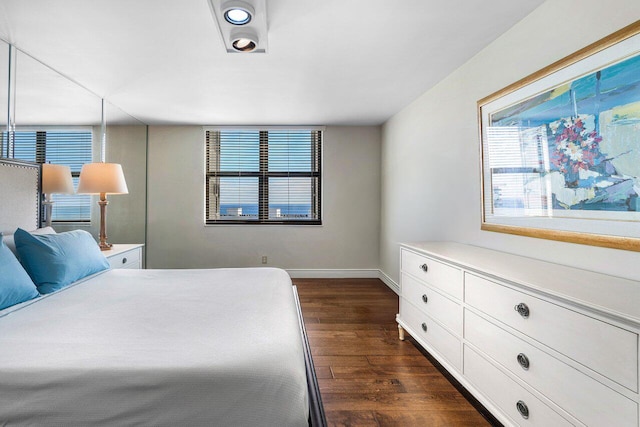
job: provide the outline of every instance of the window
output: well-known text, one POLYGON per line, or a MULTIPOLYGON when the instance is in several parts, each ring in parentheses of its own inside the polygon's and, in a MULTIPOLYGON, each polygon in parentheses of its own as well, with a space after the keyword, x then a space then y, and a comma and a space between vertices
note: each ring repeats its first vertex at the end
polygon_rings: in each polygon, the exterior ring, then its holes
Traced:
MULTIPOLYGON (((92 161, 92 131, 88 129, 77 130, 18 130, 14 133, 13 148, 13 158, 40 163, 62 164, 70 167, 74 185, 77 189, 81 166, 92 161)), ((52 198, 54 202, 51 221, 60 223, 67 222, 91 222, 91 195, 63 194, 53 194, 52 198)))
POLYGON ((322 134, 320 130, 223 130, 206 130, 206 224, 213 224, 321 224, 321 156, 322 134))

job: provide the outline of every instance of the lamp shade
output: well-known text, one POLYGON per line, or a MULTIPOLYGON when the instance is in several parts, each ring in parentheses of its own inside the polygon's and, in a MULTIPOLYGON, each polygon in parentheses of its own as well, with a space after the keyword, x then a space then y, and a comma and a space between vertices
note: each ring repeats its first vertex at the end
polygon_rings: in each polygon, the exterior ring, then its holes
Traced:
POLYGON ((45 194, 51 194, 55 193, 62 194, 70 194, 74 192, 71 172, 68 166, 44 163, 42 166, 42 192, 45 194))
POLYGON ((110 163, 91 163, 83 165, 81 170, 78 188, 77 192, 83 194, 128 194, 128 190, 122 168, 120 164, 110 163))

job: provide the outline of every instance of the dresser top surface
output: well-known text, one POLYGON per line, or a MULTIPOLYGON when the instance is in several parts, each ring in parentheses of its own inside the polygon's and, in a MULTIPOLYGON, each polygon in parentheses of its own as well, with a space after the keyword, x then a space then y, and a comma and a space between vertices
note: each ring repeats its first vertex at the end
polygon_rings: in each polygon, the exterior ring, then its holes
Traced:
POLYGON ((571 267, 480 247, 453 242, 416 242, 414 243, 402 243, 402 247, 433 256, 466 269, 507 281, 538 292, 559 298, 571 304, 580 306, 640 326, 640 282, 571 267))
POLYGON ((102 251, 102 254, 107 258, 115 256, 134 249, 141 248, 145 245, 143 244, 113 244, 112 248, 108 250, 102 251))

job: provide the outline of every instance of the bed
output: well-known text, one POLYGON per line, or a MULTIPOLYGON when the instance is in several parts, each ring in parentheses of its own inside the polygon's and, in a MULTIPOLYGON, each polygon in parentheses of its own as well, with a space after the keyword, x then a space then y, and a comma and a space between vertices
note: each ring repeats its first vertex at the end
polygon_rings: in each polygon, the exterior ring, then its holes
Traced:
MULTIPOLYGON (((121 425, 322 426, 326 424, 295 287, 285 271, 273 268, 248 268, 244 269, 180 270, 104 270, 52 292, 0 310, 0 425, 121 425)), ((28 230, 39 226, 39 167, 28 163, 0 160, 0 230, 6 236, 19 227, 28 230)))

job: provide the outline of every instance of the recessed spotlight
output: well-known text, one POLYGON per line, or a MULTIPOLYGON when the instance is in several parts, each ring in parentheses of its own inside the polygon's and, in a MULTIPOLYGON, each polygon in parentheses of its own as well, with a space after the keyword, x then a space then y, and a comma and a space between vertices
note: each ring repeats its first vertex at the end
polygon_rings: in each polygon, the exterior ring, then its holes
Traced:
POLYGON ((220 33, 226 52, 231 54, 240 53, 249 53, 254 54, 267 53, 268 45, 267 11, 266 4, 267 0, 208 0, 209 7, 215 20, 215 24, 220 33))
POLYGON ((246 32, 242 32, 232 33, 232 45, 235 50, 239 52, 250 52, 256 49, 258 42, 258 37, 250 32, 246 32))
POLYGON ((226 21, 231 24, 240 26, 248 24, 251 20, 254 14, 254 10, 252 6, 242 1, 232 1, 225 4, 223 10, 223 15, 226 21))
POLYGON ((242 9, 228 9, 224 14, 226 21, 234 25, 242 25, 246 24, 251 21, 251 16, 246 10, 242 9))

